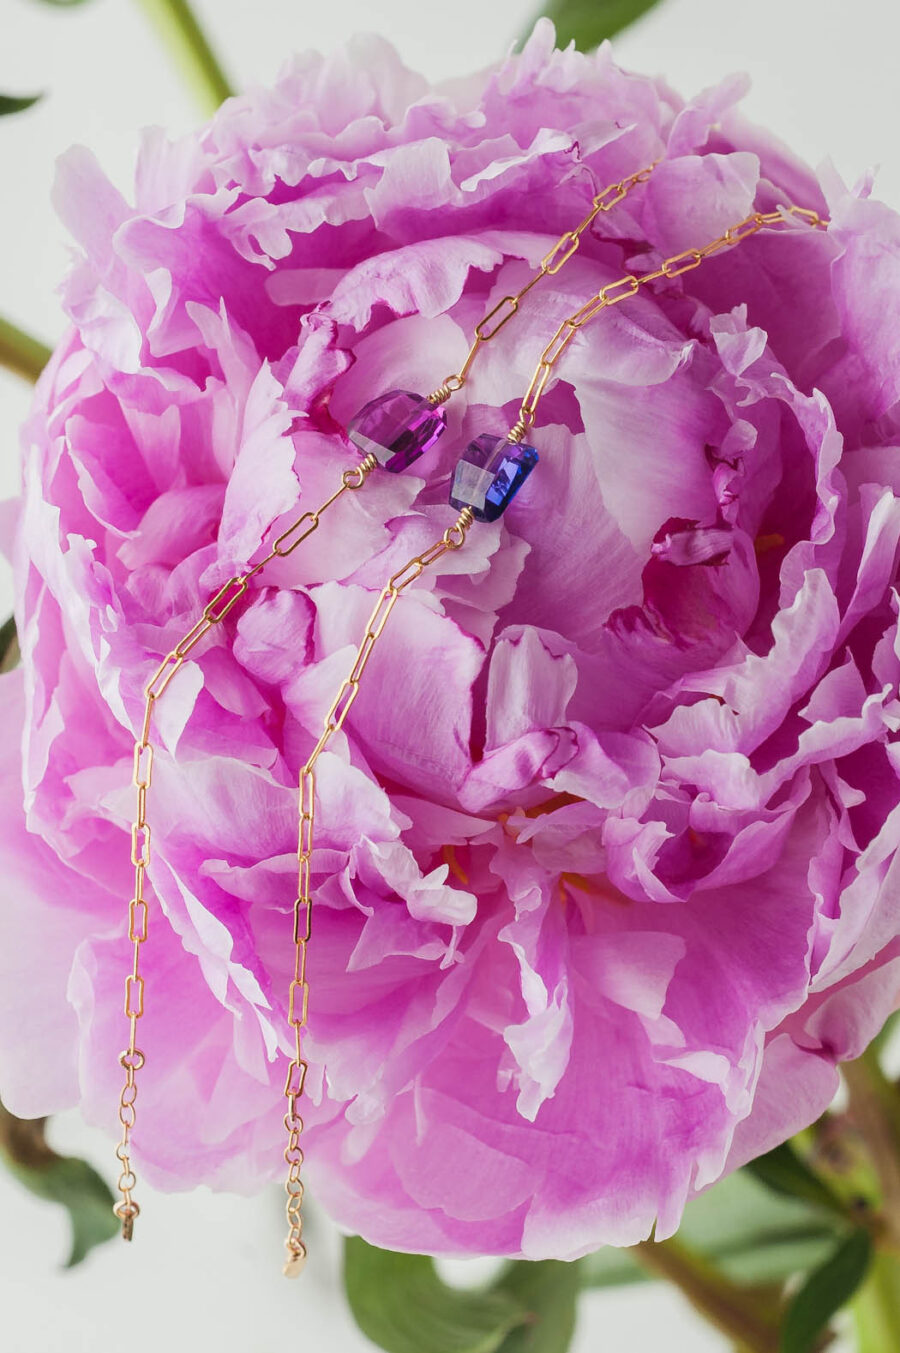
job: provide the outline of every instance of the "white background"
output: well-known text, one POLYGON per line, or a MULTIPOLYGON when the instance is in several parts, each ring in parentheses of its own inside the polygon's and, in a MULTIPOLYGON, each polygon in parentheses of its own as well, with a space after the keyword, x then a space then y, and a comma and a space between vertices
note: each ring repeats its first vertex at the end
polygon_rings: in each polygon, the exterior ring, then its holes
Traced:
MULTIPOLYGON (((373 1347, 355 1330, 340 1293, 339 1239, 322 1216, 311 1217, 312 1257, 302 1284, 288 1284, 280 1277, 281 1201, 279 1190, 251 1200, 208 1194, 154 1196, 144 1187, 139 1237, 131 1248, 113 1241, 71 1274, 59 1271, 67 1248, 67 1225, 59 1210, 30 1198, 0 1172, 0 1329, 9 1353, 102 1353, 215 1348, 216 1353, 271 1353, 283 1340, 314 1353, 363 1353, 373 1347)), ((54 290, 66 265, 66 242, 48 203, 55 157, 74 141, 87 144, 127 195, 138 128, 157 122, 176 135, 197 123, 196 109, 134 0, 98 0, 82 9, 46 7, 38 0, 0 0, 0 92, 49 92, 44 104, 26 115, 0 120, 0 310, 52 343, 63 328, 54 290)), ((882 165, 875 191, 894 205, 900 204, 897 55, 900 44, 900 6, 885 0, 755 0, 741 5, 714 0, 666 0, 614 44, 620 64, 665 77, 686 97, 735 70, 749 70, 754 83, 744 109, 768 125, 815 165, 828 155, 851 183, 871 165, 882 165)), ((311 47, 329 51, 355 30, 376 29, 394 40, 406 62, 436 80, 480 67, 500 57, 532 18, 532 5, 519 0, 457 0, 445 9, 424 0, 196 0, 236 85, 271 80, 287 51, 311 47)), ((659 1286, 587 1295, 582 1306, 574 1353, 725 1353, 727 1343, 696 1320, 677 1294, 659 1286)), ((12 496, 17 486, 17 428, 28 407, 29 387, 0 371, 0 497, 12 496)), ((51 1125, 57 1149, 88 1156, 112 1180, 112 1146, 68 1114, 51 1125)), ((11 591, 5 564, 0 563, 0 615, 8 614, 11 591)))

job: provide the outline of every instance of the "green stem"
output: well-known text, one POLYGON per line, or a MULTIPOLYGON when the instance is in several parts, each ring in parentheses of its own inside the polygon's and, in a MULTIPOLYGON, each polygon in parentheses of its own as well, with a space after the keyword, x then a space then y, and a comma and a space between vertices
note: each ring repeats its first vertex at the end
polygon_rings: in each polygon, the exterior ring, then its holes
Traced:
MULTIPOLYGON (((20 646, 18 640, 15 616, 10 616, 0 627, 0 675, 16 667, 21 659, 20 646)), ((0 1139, 2 1139, 2 1105, 0 1105, 0 1139)))
POLYGON ((900 1252, 900 1091, 885 1075, 879 1063, 877 1049, 870 1047, 859 1059, 843 1064, 842 1071, 849 1095, 848 1117, 862 1138, 878 1177, 881 1195, 881 1213, 879 1219, 885 1244, 900 1252))
POLYGON ((15 1117, 0 1102, 0 1155, 15 1165, 30 1169, 44 1169, 59 1158, 49 1147, 44 1139, 45 1118, 22 1120, 15 1117))
POLYGON ((763 1294, 733 1282, 681 1241, 670 1239, 662 1242, 644 1241, 628 1251, 650 1272, 676 1286, 702 1316, 728 1336, 743 1353, 777 1353, 779 1338, 777 1306, 770 1307, 763 1294))
POLYGON ((51 355, 51 349, 4 318, 0 317, 0 365, 33 382, 37 380, 51 355))
POLYGON ((900 1257, 882 1252, 875 1254, 872 1266, 866 1281, 851 1306, 856 1333, 857 1353, 884 1353, 888 1350, 900 1349, 900 1257))
POLYGON ((208 40, 187 0, 137 0, 170 50, 186 79, 205 111, 214 112, 224 100, 232 96, 233 91, 208 40))

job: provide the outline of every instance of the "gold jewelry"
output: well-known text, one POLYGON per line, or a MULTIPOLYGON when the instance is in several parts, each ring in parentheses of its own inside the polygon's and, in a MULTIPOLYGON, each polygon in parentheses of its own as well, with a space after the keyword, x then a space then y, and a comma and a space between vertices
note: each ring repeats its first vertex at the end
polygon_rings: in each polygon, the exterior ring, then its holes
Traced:
MULTIPOLYGON (((285 1149, 288 1235, 285 1275, 297 1276, 306 1262, 306 1248, 302 1239, 303 1153, 299 1143, 304 1123, 297 1110, 308 1068, 301 1045, 308 1012, 307 947, 311 937, 312 904, 310 865, 314 842, 316 761, 334 733, 341 729, 358 692, 363 671, 401 593, 446 552, 462 548, 474 520, 493 520, 503 512, 537 461, 537 452, 520 444, 533 423, 552 371, 578 331, 600 312, 639 293, 640 288, 659 278, 674 279, 764 228, 785 226, 799 218, 814 228, 827 228, 829 221, 811 209, 792 206, 748 216, 705 245, 670 256, 654 271, 639 275, 629 273, 602 288, 560 324, 541 355, 521 404, 517 421, 504 438, 481 437, 480 460, 462 458, 450 493, 460 515, 435 543, 393 575, 378 598, 352 666, 325 718, 322 734, 301 771, 299 789, 298 887, 293 912, 294 968, 288 994, 288 1024, 294 1030, 295 1054, 288 1067, 284 1092, 289 1104, 283 1119, 289 1140, 285 1149), (472 495, 472 503, 453 494, 472 495)), ((136 1042, 137 1021, 144 1014, 144 980, 140 972, 140 953, 148 932, 148 907, 144 893, 152 838, 146 810, 155 753, 150 737, 153 707, 196 645, 231 612, 255 576, 276 558, 286 557, 316 530, 325 511, 345 493, 360 490, 379 463, 400 470, 412 461, 394 446, 377 444, 360 463, 342 473, 340 485, 316 510, 304 512, 277 536, 268 554, 244 573, 231 577, 208 602, 200 618, 164 658, 144 690, 144 719, 134 747, 133 780, 137 799, 135 820, 131 828, 131 861, 135 871, 134 895, 129 904, 129 938, 133 946, 132 972, 126 977, 125 1014, 129 1021, 129 1045, 118 1057, 126 1075, 118 1106, 122 1135, 115 1152, 122 1166, 118 1186, 121 1196, 114 1209, 121 1221, 123 1238, 130 1241, 140 1208, 132 1195, 137 1182, 130 1160, 130 1140, 136 1117, 137 1073, 146 1061, 136 1042), (403 463, 388 465, 391 456, 403 463)), ((524 296, 545 276, 555 275, 576 252, 583 235, 598 215, 616 205, 637 185, 649 179, 654 164, 597 193, 590 210, 576 228, 563 234, 519 292, 503 297, 476 325, 465 363, 422 402, 436 409, 464 386, 479 351, 514 317, 524 296)), ((365 449, 367 438, 355 439, 365 449)))
POLYGON ((296 1109, 307 1071, 299 1037, 307 1015, 309 988, 306 972, 306 956, 311 927, 310 861, 314 845, 316 760, 334 733, 341 729, 357 695, 364 669, 402 591, 448 551, 462 548, 475 519, 494 520, 504 511, 539 458, 533 448, 526 448, 533 456, 515 481, 504 445, 520 446, 523 433, 533 425, 538 404, 554 367, 580 328, 608 308, 637 294, 641 287, 659 278, 674 278, 698 266, 705 259, 735 245, 767 226, 788 226, 793 219, 805 220, 812 228, 827 228, 828 220, 812 210, 792 205, 769 213, 756 213, 728 228, 725 233, 701 247, 670 256, 654 271, 640 275, 629 274, 605 286, 562 322, 541 356, 519 410, 519 418, 505 438, 490 438, 489 456, 502 482, 494 499, 490 499, 491 485, 459 473, 460 468, 476 467, 483 476, 491 473, 463 456, 451 489, 451 505, 460 508, 464 489, 471 489, 470 502, 463 507, 457 519, 429 549, 414 557, 390 578, 377 600, 352 666, 326 716, 322 734, 300 774, 299 799, 300 825, 300 887, 294 915, 295 965, 290 991, 289 1020, 297 1036, 296 1059, 290 1063, 285 1089, 290 1108, 284 1119, 290 1135, 285 1155, 289 1168, 286 1184, 288 1230, 286 1276, 297 1276, 306 1262, 300 1214, 303 1186, 300 1176, 303 1154, 298 1144, 303 1122, 296 1109))
MULTIPOLYGON (((147 797, 151 786, 154 750, 150 737, 153 709, 186 659, 210 630, 223 621, 246 591, 250 580, 276 558, 286 557, 318 529, 322 515, 347 492, 359 490, 379 463, 396 472, 410 465, 444 430, 444 415, 431 420, 430 430, 411 448, 403 439, 410 429, 401 427, 393 442, 374 442, 360 426, 349 435, 365 453, 361 463, 342 472, 340 485, 316 510, 304 512, 276 538, 268 554, 245 572, 231 577, 208 602, 200 618, 163 659, 144 690, 145 707, 141 732, 134 745, 133 784, 136 790, 136 815, 131 827, 131 862, 135 870, 134 893, 130 901, 128 937, 132 945, 132 969, 125 982, 124 1014, 129 1021, 129 1045, 118 1057, 126 1077, 120 1094, 118 1118, 123 1132, 115 1153, 122 1167, 116 1184, 121 1196, 114 1206, 125 1240, 130 1240, 140 1208, 133 1195, 137 1180, 131 1163, 131 1135, 136 1122, 137 1072, 145 1066, 145 1054, 136 1044, 137 1022, 144 1014, 144 980, 140 970, 141 949, 148 937, 148 907, 144 888, 151 859, 151 829, 147 817, 147 797)), ((543 277, 557 274, 579 247, 582 236, 596 218, 623 200, 634 187, 648 179, 657 162, 603 189, 593 198, 590 211, 574 229, 563 234, 519 292, 506 296, 479 320, 464 364, 425 399, 394 390, 373 405, 399 394, 435 410, 464 385, 481 346, 492 340, 517 311, 522 300, 543 277)), ((290 989, 289 1021, 296 1032, 295 1087, 292 1091, 290 1070, 285 1091, 290 1105, 284 1121, 290 1136, 285 1155, 289 1168, 290 1265, 298 1272, 306 1253, 301 1238, 299 1164, 303 1161, 298 1138, 303 1125, 295 1109, 307 1069, 300 1048, 300 1032, 306 1021, 308 986, 305 975, 306 947, 309 937, 309 908, 300 934, 299 899, 295 909, 294 932, 296 951, 295 976, 290 989), (291 1177, 295 1177, 294 1194, 290 1193, 291 1177)), ((299 896, 309 889, 309 851, 304 858, 301 834, 299 896)), ((359 424, 363 410, 352 422, 359 424)))
POLYGON ((599 214, 607 212, 624 199, 634 187, 647 181, 660 161, 656 160, 641 170, 605 188, 593 198, 591 209, 574 229, 564 233, 553 247, 543 258, 537 270, 526 284, 515 294, 504 296, 475 326, 474 337, 467 355, 458 373, 449 376, 427 399, 434 404, 442 403, 463 386, 480 347, 494 338, 518 310, 521 301, 543 277, 556 275, 576 252, 584 235, 599 214))

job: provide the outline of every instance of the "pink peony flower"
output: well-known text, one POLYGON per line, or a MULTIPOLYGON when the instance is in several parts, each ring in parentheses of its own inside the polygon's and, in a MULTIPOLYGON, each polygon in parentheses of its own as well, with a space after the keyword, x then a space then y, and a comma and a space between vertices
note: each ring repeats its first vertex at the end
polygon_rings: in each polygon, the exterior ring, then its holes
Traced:
POLYGON ((358 39, 332 58, 297 57, 275 87, 229 101, 206 129, 175 144, 147 133, 129 206, 82 149, 63 159, 56 201, 81 250, 62 294, 72 327, 43 378, 27 431, 15 553, 22 668, 3 677, 1 844, 6 880, 0 935, 0 1085, 11 1109, 28 1116, 79 1104, 88 1120, 114 1128, 124 1039, 131 751, 148 676, 214 591, 302 504, 316 506, 356 457, 343 428, 365 401, 395 386, 426 392, 459 366, 473 325, 581 217, 598 188, 661 157, 652 178, 615 209, 482 355, 436 449, 404 475, 378 474, 330 513, 317 537, 263 576, 161 700, 151 814, 155 844, 136 1155, 141 1173, 161 1187, 254 1190, 280 1176, 298 776, 383 581, 451 522, 447 480, 468 437, 509 427, 537 356, 558 322, 605 282, 711 238, 752 210, 792 201, 830 212, 832 228, 770 231, 602 315, 578 336, 543 403, 533 437, 542 461, 502 522, 483 526, 404 595, 371 662, 345 732, 320 762, 306 1141, 309 1183, 340 1224, 401 1250, 565 1257, 674 1231, 687 1197, 815 1118, 831 1099, 838 1060, 857 1055, 897 1001, 900 978, 897 548, 900 537, 900 218, 827 170, 820 179, 736 112, 739 78, 685 104, 662 84, 555 45, 543 21, 521 54, 472 79, 430 90, 380 38, 358 39))

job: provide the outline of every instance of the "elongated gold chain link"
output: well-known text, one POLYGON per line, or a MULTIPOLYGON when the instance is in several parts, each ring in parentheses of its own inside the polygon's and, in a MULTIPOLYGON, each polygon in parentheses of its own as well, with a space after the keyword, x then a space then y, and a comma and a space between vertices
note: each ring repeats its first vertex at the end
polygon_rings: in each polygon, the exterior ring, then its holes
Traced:
POLYGON ((643 287, 660 278, 673 279, 695 268, 712 255, 731 248, 766 227, 787 227, 796 219, 804 220, 813 228, 827 228, 830 222, 812 209, 790 205, 767 213, 754 213, 729 227, 722 235, 697 248, 685 250, 669 257, 656 270, 643 274, 627 274, 603 287, 577 310, 562 321, 541 355, 521 405, 517 421, 510 433, 511 440, 520 440, 534 423, 538 405, 554 368, 579 330, 604 310, 632 297, 643 287))
POLYGON ((462 547, 474 518, 467 507, 437 542, 413 558, 391 577, 377 599, 352 665, 324 719, 322 732, 299 775, 298 889, 293 911, 294 967, 288 998, 288 1021, 294 1032, 295 1055, 288 1066, 284 1091, 289 1104, 283 1120, 289 1138, 283 1155, 288 1168, 285 1185, 288 1232, 285 1244, 287 1255, 283 1273, 290 1277, 298 1276, 305 1264, 306 1248, 302 1238, 302 1204, 304 1189, 301 1174, 304 1155, 299 1142, 304 1125, 297 1106, 304 1089, 309 1064, 303 1054, 303 1033, 308 1019, 309 983, 307 976, 307 947, 312 933, 311 861, 314 843, 316 782, 315 764, 333 736, 341 730, 358 693, 363 672, 402 592, 445 553, 462 547))
POLYGON ((590 210, 574 229, 564 232, 550 251, 546 254, 530 279, 518 292, 505 296, 485 314, 475 327, 473 339, 467 355, 459 371, 445 378, 444 382, 428 398, 432 404, 442 403, 463 386, 478 352, 482 345, 492 340, 517 312, 521 301, 544 277, 557 274, 579 248, 582 238, 599 214, 608 212, 625 198, 634 187, 647 181, 659 161, 655 162, 606 187, 593 197, 590 210))
POLYGON ((132 1196, 137 1180, 131 1164, 131 1135, 136 1121, 137 1073, 145 1064, 145 1053, 136 1046, 137 1022, 144 1014, 144 979, 140 971, 141 950, 148 933, 148 905, 145 896, 146 874, 150 864, 151 830, 147 817, 147 799, 152 780, 154 749, 150 736, 154 708, 189 655, 211 629, 223 621, 247 590, 248 582, 276 558, 285 558, 317 529, 323 513, 346 492, 360 489, 378 462, 371 455, 342 474, 339 488, 315 510, 303 513, 276 537, 268 554, 244 573, 231 577, 207 603, 200 618, 162 660, 144 690, 145 704, 141 733, 134 745, 133 781, 137 799, 136 816, 131 828, 131 861, 135 869, 134 895, 129 904, 129 938, 133 945, 132 972, 126 977, 125 1014, 129 1021, 129 1043, 118 1059, 126 1074, 119 1102, 119 1121, 123 1130, 116 1154, 122 1167, 118 1180, 120 1196, 113 1209, 122 1222, 122 1237, 130 1241, 140 1208, 132 1196))
POLYGON ((133 946, 132 972, 126 979, 124 1007, 130 1030, 128 1047, 118 1056, 125 1073, 125 1082, 120 1094, 118 1117, 123 1132, 115 1152, 121 1166, 117 1184, 121 1197, 113 1209, 122 1223, 122 1235, 127 1241, 132 1238, 134 1221, 141 1210, 131 1194, 137 1182, 130 1161, 130 1135, 135 1122, 137 1088, 135 1074, 144 1064, 144 1054, 136 1045, 137 1020, 143 1015, 144 982, 140 972, 140 951, 147 937, 147 905, 144 895, 145 874, 150 860, 150 829, 146 816, 147 795, 152 779, 153 749, 148 740, 151 701, 147 697, 142 734, 135 744, 132 782, 137 790, 137 810, 131 830, 131 862, 135 869, 134 895, 129 904, 129 938, 133 946))

